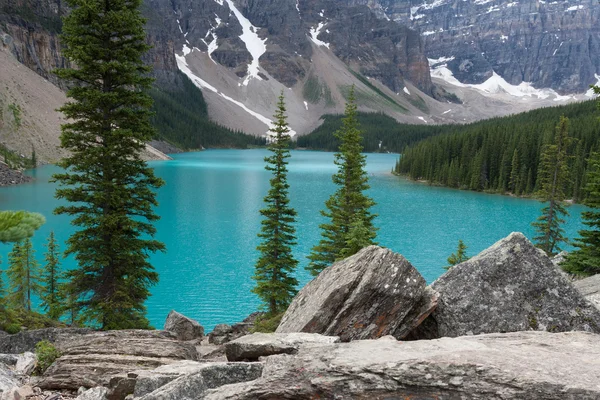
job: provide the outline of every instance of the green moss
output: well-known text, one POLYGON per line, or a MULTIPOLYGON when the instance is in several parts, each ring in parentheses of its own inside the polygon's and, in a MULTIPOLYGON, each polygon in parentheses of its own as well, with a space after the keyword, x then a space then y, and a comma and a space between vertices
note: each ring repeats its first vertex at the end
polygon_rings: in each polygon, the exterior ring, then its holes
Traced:
POLYGON ((258 317, 252 330, 253 333, 257 332, 266 333, 270 333, 275 332, 280 323, 284 313, 281 313, 274 316, 266 314, 262 316, 258 317))
POLYGON ((36 343, 35 351, 37 359, 37 363, 36 368, 34 372, 35 375, 41 375, 53 364, 56 359, 60 357, 60 352, 56 349, 54 345, 48 341, 44 340, 36 343))

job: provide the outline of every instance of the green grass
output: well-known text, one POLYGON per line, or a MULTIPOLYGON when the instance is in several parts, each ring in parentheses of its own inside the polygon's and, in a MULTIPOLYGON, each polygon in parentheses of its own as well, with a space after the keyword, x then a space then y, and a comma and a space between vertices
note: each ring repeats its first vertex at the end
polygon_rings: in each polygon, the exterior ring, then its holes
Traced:
MULTIPOLYGON (((356 72, 351 69, 349 69, 352 74, 361 82, 369 88, 378 95, 384 99, 397 109, 404 113, 408 113, 408 109, 395 101, 395 100, 375 86, 366 78, 361 74, 356 72)), ((347 98, 348 89, 343 91, 344 98, 347 98)), ((357 100, 360 100, 359 96, 357 90, 357 100)))

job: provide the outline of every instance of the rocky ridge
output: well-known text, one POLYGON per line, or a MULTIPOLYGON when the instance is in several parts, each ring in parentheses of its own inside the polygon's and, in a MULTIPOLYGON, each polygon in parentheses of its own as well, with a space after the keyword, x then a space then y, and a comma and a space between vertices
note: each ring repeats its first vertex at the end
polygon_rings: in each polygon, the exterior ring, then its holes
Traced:
POLYGON ((352 3, 367 3, 384 19, 388 18, 419 30, 425 43, 427 57, 431 59, 448 59, 447 67, 461 83, 480 84, 492 77, 495 72, 509 83, 515 85, 527 82, 537 89, 550 88, 562 94, 584 93, 589 89, 589 85, 598 82, 600 75, 600 58, 597 53, 600 46, 600 4, 592 1, 581 1, 551 2, 532 0, 477 0, 473 1, 445 0, 404 1, 396 0, 380 0, 372 1, 356 0, 352 3))

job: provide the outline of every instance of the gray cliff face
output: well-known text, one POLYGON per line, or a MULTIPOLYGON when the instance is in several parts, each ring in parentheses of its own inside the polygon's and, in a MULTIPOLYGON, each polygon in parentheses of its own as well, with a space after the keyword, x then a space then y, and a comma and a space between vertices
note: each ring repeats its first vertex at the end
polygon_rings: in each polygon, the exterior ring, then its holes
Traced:
POLYGON ((455 57, 447 66, 462 83, 481 83, 490 77, 493 70, 511 84, 530 82, 537 88, 552 88, 561 93, 581 93, 589 89, 589 85, 598 82, 594 75, 600 73, 600 4, 595 1, 580 0, 564 2, 532 0, 368 0, 348 0, 356 4, 367 4, 383 18, 389 18, 420 30, 428 58, 455 57))
MULTIPOLYGON (((365 5, 348 5, 340 6, 339 2, 331 0, 284 0, 280 1, 262 0, 242 0, 233 2, 237 9, 257 28, 259 37, 266 40, 266 51, 259 60, 260 64, 272 77, 290 88, 303 79, 310 73, 312 50, 309 33, 323 23, 317 39, 330 44, 330 49, 354 71, 379 80, 395 92, 402 91, 405 78, 427 93, 432 93, 431 80, 421 38, 417 32, 390 21, 382 21, 365 5)), ((147 25, 151 43, 153 37, 160 38, 159 48, 165 40, 173 42, 177 51, 185 45, 206 52, 216 39, 217 49, 210 54, 214 61, 233 70, 240 77, 245 76, 251 56, 241 38, 242 27, 226 1, 203 0, 198 2, 187 0, 146 0, 146 14, 151 15, 147 25)), ((158 47, 152 52, 157 53, 158 47)))

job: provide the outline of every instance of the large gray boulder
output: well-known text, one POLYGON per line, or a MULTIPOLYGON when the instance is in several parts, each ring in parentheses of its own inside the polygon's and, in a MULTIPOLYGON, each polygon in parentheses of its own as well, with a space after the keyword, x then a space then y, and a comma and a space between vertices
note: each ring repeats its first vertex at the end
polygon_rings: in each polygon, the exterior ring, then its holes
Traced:
POLYGON ((438 305, 431 315, 412 333, 410 338, 416 339, 459 336, 473 334, 535 330, 541 331, 558 332, 579 330, 600 333, 600 312, 587 302, 573 286, 552 263, 542 250, 538 249, 521 233, 512 233, 478 255, 452 268, 432 284, 432 288, 440 294, 438 305))
POLYGON ((99 386, 108 386, 112 378, 140 369, 152 369, 182 360, 197 360, 199 356, 193 342, 183 342, 176 340, 171 333, 163 331, 133 330, 96 332, 86 335, 82 335, 67 342, 56 342, 57 347, 62 354, 46 371, 37 385, 44 389, 68 389, 75 390, 81 387, 89 388, 99 386))
POLYGON ((427 341, 400 342, 391 337, 314 347, 301 347, 296 355, 276 355, 266 359, 263 375, 255 381, 225 386, 207 392, 202 398, 206 400, 295 399, 336 399, 340 400, 361 399, 379 400, 388 399, 471 399, 500 400, 523 399, 566 400, 600 399, 600 335, 582 332, 555 333, 537 332, 518 332, 503 334, 492 334, 455 338, 445 338, 427 341))
POLYGON ((293 354, 297 352, 300 347, 310 345, 310 346, 335 343, 340 342, 340 338, 336 337, 310 333, 253 333, 255 334, 244 336, 225 344, 225 351, 228 361, 256 361, 261 357, 270 356, 276 354, 293 354))
MULTIPOLYGON (((245 382, 257 379, 261 376, 264 366, 260 363, 207 363, 197 367, 195 372, 181 376, 165 384, 152 392, 140 397, 141 400, 177 400, 200 399, 204 398, 204 394, 207 390, 241 382, 245 382)), ((139 393, 136 385, 136 395, 139 393)))
POLYGON ((344 341, 376 338, 387 335, 394 335, 400 339, 417 324, 416 320, 422 320, 436 307, 435 293, 426 290, 426 282, 416 269, 402 256, 387 249, 375 246, 369 246, 358 253, 327 268, 303 288, 293 300, 276 331, 278 333, 302 332, 323 334, 329 336, 338 336, 344 341))
POLYGON ((581 294, 588 300, 597 308, 600 309, 600 274, 598 274, 593 276, 573 282, 574 285, 581 294))
POLYGON ((174 310, 172 310, 168 315, 164 325, 164 330, 170 332, 174 333, 179 340, 185 340, 183 341, 198 339, 202 338, 204 335, 204 329, 198 322, 179 313, 174 310))

